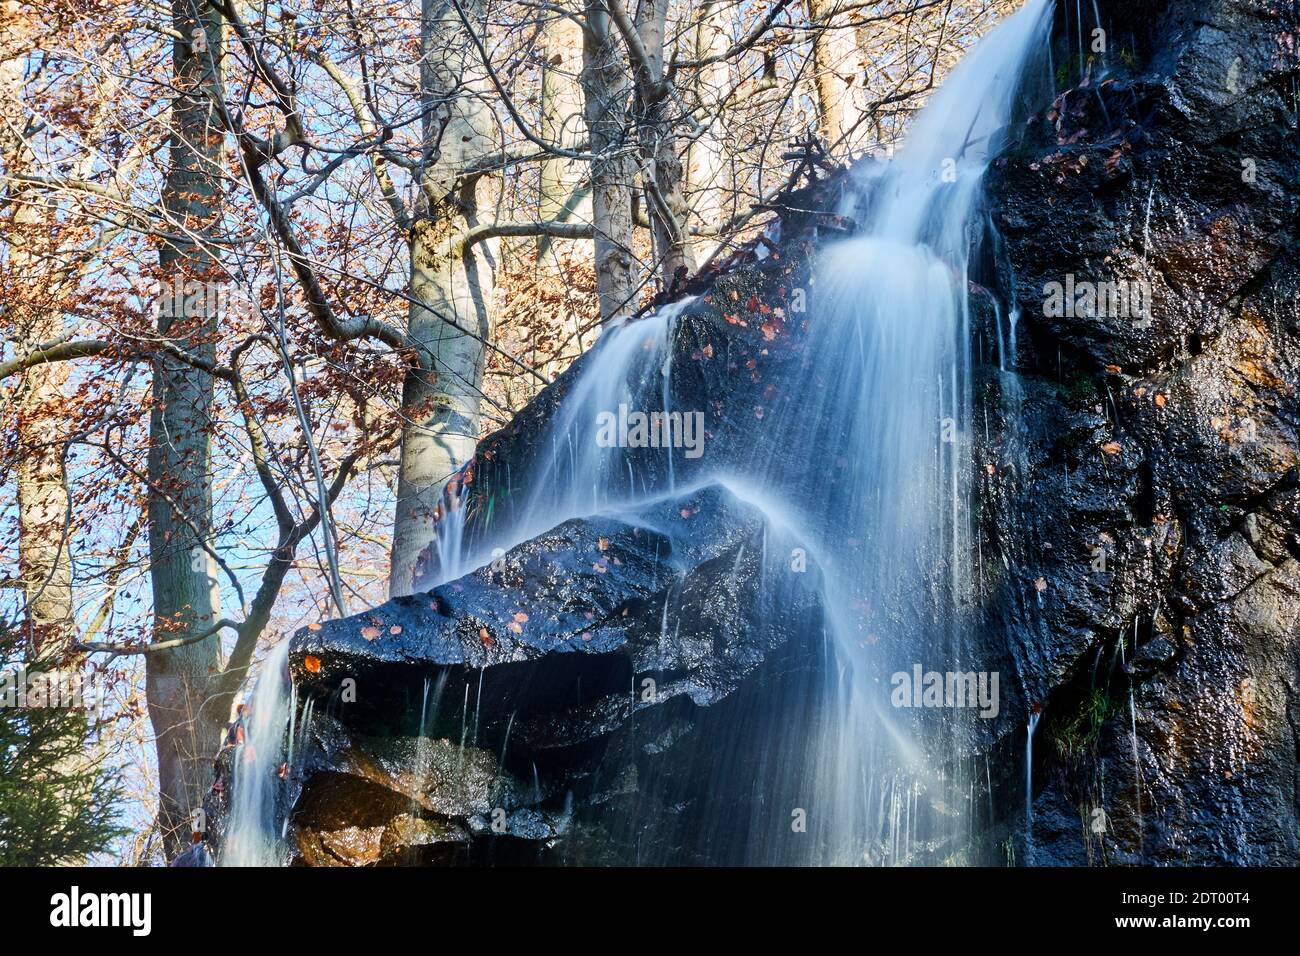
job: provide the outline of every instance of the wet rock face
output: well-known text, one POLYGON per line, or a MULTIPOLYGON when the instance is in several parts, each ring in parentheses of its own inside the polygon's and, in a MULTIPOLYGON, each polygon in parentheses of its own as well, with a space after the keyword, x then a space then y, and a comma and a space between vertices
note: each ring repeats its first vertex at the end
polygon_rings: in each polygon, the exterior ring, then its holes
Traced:
POLYGON ((568 828, 567 814, 531 808, 544 800, 543 792, 510 776, 492 752, 430 737, 367 737, 350 733, 341 723, 327 716, 314 720, 300 771, 306 783, 290 818, 289 839, 299 862, 311 866, 422 865, 479 862, 539 862, 568 828))
MULTIPOLYGON (((1003 705, 1043 711, 1034 742, 1034 819, 1024 854, 1036 863, 1293 864, 1300 860, 1300 795, 1296 768, 1300 705, 1300 615, 1297 462, 1300 455, 1300 244, 1300 153, 1296 133, 1296 23, 1275 3, 1102 3, 1102 24, 1110 24, 1110 74, 1059 74, 1056 102, 1027 123, 1024 141, 990 172, 991 216, 1003 240, 1003 266, 1022 309, 1018 384, 991 379, 981 397, 1003 425, 978 451, 992 467, 981 496, 982 527, 1006 560, 1005 574, 986 598, 994 609, 985 642, 1006 648, 1003 665, 1018 677, 1002 686, 1021 698, 1003 705), (1150 312, 1063 310, 1050 297, 1059 286, 1110 280, 1143 284, 1150 312)), ((1070 41, 1058 35, 1055 63, 1067 62, 1070 41)))

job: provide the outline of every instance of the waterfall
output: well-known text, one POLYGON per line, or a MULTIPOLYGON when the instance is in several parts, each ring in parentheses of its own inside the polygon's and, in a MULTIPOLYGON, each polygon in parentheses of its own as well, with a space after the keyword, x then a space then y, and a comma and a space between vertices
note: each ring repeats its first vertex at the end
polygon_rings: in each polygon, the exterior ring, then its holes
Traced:
POLYGON ((527 538, 571 517, 595 513, 621 501, 642 497, 673 484, 673 448, 663 450, 664 473, 633 466, 631 449, 603 445, 598 439, 598 417, 604 413, 617 414, 620 406, 635 411, 671 411, 670 379, 673 337, 678 319, 694 300, 692 296, 661 307, 645 318, 620 320, 605 331, 596 344, 597 355, 566 397, 547 437, 548 450, 538 471, 530 477, 530 496, 524 512, 530 519, 522 530, 527 538))
POLYGON ((1028 717, 1026 728, 1025 763, 1025 863, 1032 865, 1033 861, 1033 738, 1041 716, 1041 709, 1034 707, 1028 717))
MULTIPOLYGON (((807 545, 824 572, 826 674, 812 740, 773 740, 767 769, 807 816, 807 840, 791 842, 788 835, 751 833, 742 853, 751 862, 904 864, 922 859, 962 860, 973 781, 961 779, 962 751, 950 719, 924 720, 891 707, 890 674, 918 666, 943 671, 980 670, 965 641, 972 597, 970 492, 972 405, 968 260, 979 231, 983 175, 1004 142, 1022 75, 1033 54, 1046 48, 1050 0, 1030 0, 975 46, 926 105, 897 155, 857 176, 845 207, 858 221, 855 234, 825 250, 811 281, 805 363, 776 388, 765 440, 744 461, 708 461, 691 479, 721 481, 807 545), (825 450, 836 449, 839 461, 824 461, 825 450)), ((509 525, 467 544, 463 489, 455 489, 437 526, 440 582, 488 563, 494 550, 524 541, 569 518, 623 508, 669 493, 679 483, 680 450, 638 451, 598 441, 598 416, 625 407, 641 411, 671 411, 671 360, 677 321, 691 301, 685 300, 606 329, 553 415, 543 451, 526 474, 513 474, 509 483, 528 492, 509 525)), ((249 729, 237 767, 226 862, 274 862, 277 858, 274 777, 292 709, 281 644, 265 664, 254 695, 249 729)), ((774 713, 805 707, 807 701, 769 701, 774 713)), ((764 562, 783 560, 776 543, 764 562)), ((1008 311, 1009 335, 1014 342, 1015 316, 1008 311)))
POLYGON ((818 550, 835 558, 827 582, 829 629, 837 667, 811 785, 819 805, 816 861, 906 863, 922 848, 948 860, 962 847, 969 824, 962 811, 970 783, 957 778, 962 759, 956 736, 962 712, 922 718, 889 706, 890 675, 917 667, 944 672, 982 671, 965 641, 972 591, 970 510, 971 336, 967 273, 987 165, 1002 147, 1021 78, 1031 57, 1046 46, 1051 4, 1032 0, 977 44, 921 113, 904 145, 888 165, 868 168, 849 207, 859 220, 858 234, 824 251, 809 294, 812 315, 803 388, 790 388, 776 413, 779 445, 839 451, 836 469, 811 454, 793 465, 757 458, 752 467, 772 482, 806 490, 796 498, 804 524, 819 533, 818 550), (907 815, 896 812, 899 786, 926 795, 907 815))

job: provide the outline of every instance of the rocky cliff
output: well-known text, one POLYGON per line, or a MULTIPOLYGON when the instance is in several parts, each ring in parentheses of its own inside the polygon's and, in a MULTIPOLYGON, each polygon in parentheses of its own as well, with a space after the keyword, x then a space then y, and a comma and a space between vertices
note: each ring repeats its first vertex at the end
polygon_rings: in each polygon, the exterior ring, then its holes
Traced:
POLYGON ((993 223, 1003 239, 1003 274, 1024 306, 1017 389, 997 435, 981 449, 983 526, 1007 561, 996 597, 1004 616, 989 642, 1004 642, 1025 712, 1041 708, 1034 749, 1034 810, 1027 853, 1039 863, 1293 864, 1300 860, 1300 566, 1298 452, 1300 361, 1296 24, 1294 4, 1259 2, 1104 3, 1110 73, 1080 71, 1058 29, 1057 70, 1070 83, 1029 125, 1026 140, 994 167, 988 180, 993 223), (1138 282, 1150 301, 1145 310, 1056 309, 1049 293, 1073 275, 1075 283, 1138 282))

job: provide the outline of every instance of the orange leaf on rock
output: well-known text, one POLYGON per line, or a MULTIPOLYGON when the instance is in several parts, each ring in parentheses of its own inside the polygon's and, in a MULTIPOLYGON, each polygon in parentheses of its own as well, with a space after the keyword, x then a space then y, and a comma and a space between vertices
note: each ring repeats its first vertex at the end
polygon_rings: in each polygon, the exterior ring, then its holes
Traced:
POLYGON ((1118 442, 1113 441, 1103 444, 1101 447, 1104 452, 1111 455, 1117 454, 1122 451, 1122 447, 1118 442))
POLYGON ((380 628, 369 624, 361 629, 361 636, 368 641, 373 641, 377 639, 381 636, 382 632, 380 628))
POLYGON ((495 641, 485 627, 479 629, 479 639, 485 648, 491 648, 495 645, 495 641))
POLYGON ((516 612, 513 617, 514 621, 518 623, 523 623, 529 621, 529 615, 523 612, 516 612))
POLYGON ((321 630, 321 624, 313 622, 307 626, 310 631, 317 631, 321 630))
POLYGON ((319 673, 321 669, 321 660, 317 657, 313 655, 306 655, 303 659, 303 664, 306 670, 311 673, 319 673))

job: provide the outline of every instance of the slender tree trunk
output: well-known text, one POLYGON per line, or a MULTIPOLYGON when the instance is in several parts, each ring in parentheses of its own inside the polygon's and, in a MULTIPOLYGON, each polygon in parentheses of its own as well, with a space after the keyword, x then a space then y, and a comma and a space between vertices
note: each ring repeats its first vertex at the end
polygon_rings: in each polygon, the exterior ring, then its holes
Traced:
MULTIPOLYGON (((424 166, 409 247, 412 303, 408 312, 409 333, 422 350, 405 383, 403 396, 404 422, 390 573, 391 596, 410 594, 423 572, 421 555, 434 538, 435 514, 447 479, 473 455, 480 428, 480 399, 485 356, 482 342, 447 323, 446 318, 486 340, 491 338, 497 243, 489 240, 464 249, 464 237, 479 221, 480 193, 488 190, 485 176, 462 177, 461 169, 498 148, 493 118, 483 99, 488 84, 460 20, 447 0, 424 0, 422 10, 421 100, 424 106, 424 166)), ((474 21, 481 7, 462 1, 462 7, 474 21)))
MULTIPOLYGON (((539 132, 544 140, 571 150, 584 145, 587 137, 583 106, 583 92, 579 82, 583 67, 583 28, 577 18, 556 14, 545 24, 539 132)), ((565 347, 538 366, 547 378, 553 377, 594 342, 596 329, 581 336, 582 312, 576 291, 567 273, 567 263, 576 257, 578 244, 586 241, 540 236, 537 241, 538 283, 550 287, 550 292, 565 303, 561 306, 565 347)), ((591 187, 585 162, 555 155, 541 164, 538 214, 541 221, 591 223, 592 219, 591 187)))
POLYGON ((672 111, 678 107, 676 102, 660 89, 664 79, 664 50, 668 0, 645 0, 637 8, 636 28, 647 57, 647 75, 642 77, 639 86, 639 106, 641 113, 641 140, 647 167, 642 174, 656 257, 664 287, 671 288, 679 276, 695 269, 689 239, 689 210, 683 190, 684 170, 672 111))
MULTIPOLYGON (((34 655, 61 666, 69 664, 69 647, 74 637, 71 552, 72 519, 63 456, 69 425, 63 405, 69 367, 65 362, 38 365, 24 372, 14 395, 20 453, 16 469, 19 529, 19 569, 24 593, 25 625, 34 655)), ((49 286, 50 274, 41 252, 44 196, 36 189, 13 185, 7 198, 10 212, 6 229, 11 283, 9 306, 15 323, 17 352, 30 350, 56 338, 63 332, 63 320, 53 296, 42 294, 49 286)), ((22 25, 3 12, 5 39, 0 47, 0 107, 4 112, 0 126, 0 158, 11 181, 33 171, 32 156, 22 135, 27 120, 21 105, 23 80, 22 25)))
MULTIPOLYGON (((727 170, 722 138, 721 120, 713 117, 718 105, 731 90, 731 66, 725 59, 699 68, 694 79, 695 101, 703 106, 704 112, 700 120, 705 129, 695 137, 687 153, 686 170, 686 191, 693 221, 706 225, 719 225, 735 213, 735 183, 727 170)), ((721 0, 708 0, 701 5, 693 39, 693 58, 702 61, 724 54, 731 44, 726 27, 731 6, 721 0)))
POLYGON ((583 42, 584 60, 582 79, 585 112, 591 152, 600 157, 590 163, 590 175, 594 233, 594 256, 601 320, 606 324, 629 314, 634 308, 635 273, 632 249, 633 233, 632 192, 636 169, 635 158, 629 151, 627 110, 630 84, 622 54, 603 0, 584 0, 585 22, 583 42))
POLYGON ((843 0, 808 0, 810 17, 820 28, 813 35, 813 63, 819 115, 819 133, 829 147, 839 143, 840 149, 847 151, 852 145, 861 114, 855 98, 861 87, 856 32, 838 12, 843 0))
MULTIPOLYGON (((155 360, 148 472, 151 489, 148 508, 151 572, 156 640, 185 639, 211 629, 220 611, 217 573, 205 546, 212 547, 211 444, 212 377, 169 357, 155 360)), ((162 199, 171 221, 169 231, 194 235, 196 240, 172 240, 159 251, 163 289, 158 323, 160 333, 188 352, 212 362, 218 321, 205 296, 192 299, 183 294, 186 283, 209 283, 219 278, 211 255, 196 239, 216 230, 220 201, 218 178, 224 158, 223 138, 214 102, 221 94, 222 21, 214 9, 203 0, 173 0, 173 24, 180 36, 172 45, 176 94, 172 106, 168 172, 162 199)), ((208 684, 221 665, 219 639, 215 636, 146 657, 146 691, 150 717, 156 736, 160 796, 159 824, 169 858, 188 842, 191 811, 199 805, 211 782, 211 761, 228 715, 208 697, 208 684)))
MULTIPOLYGON (((544 58, 541 86, 540 136, 546 141, 571 150, 579 147, 586 138, 586 123, 583 111, 583 93, 579 81, 583 66, 583 27, 575 18, 556 14, 547 22, 544 32, 544 58)), ((555 155, 543 163, 540 170, 539 211, 541 220, 568 221, 585 221, 589 219, 591 203, 585 165, 582 161, 555 155)), ((538 240, 539 257, 558 241, 542 235, 538 240)))
MULTIPOLYGON (((64 454, 72 426, 64 403, 70 368, 66 363, 40 364, 24 372, 13 393, 19 451, 16 466, 19 532, 19 572, 24 594, 24 627, 33 662, 48 673, 77 674, 84 660, 76 650, 71 549, 74 527, 64 454)), ((47 198, 38 190, 14 181, 37 171, 33 155, 23 137, 28 120, 23 105, 24 65, 30 26, 7 8, 0 11, 0 162, 12 184, 7 200, 10 215, 4 229, 9 249, 9 306, 15 331, 15 351, 22 353, 61 336, 64 331, 57 251, 46 233, 54 218, 46 209, 47 198)), ((75 816, 86 798, 87 774, 93 772, 94 760, 84 748, 70 752, 53 762, 48 781, 68 816, 75 816)), ((69 729, 80 733, 75 739, 85 746, 88 717, 83 713, 69 715, 69 729)), ((82 865, 84 858, 74 854, 59 861, 65 865, 82 865)))

